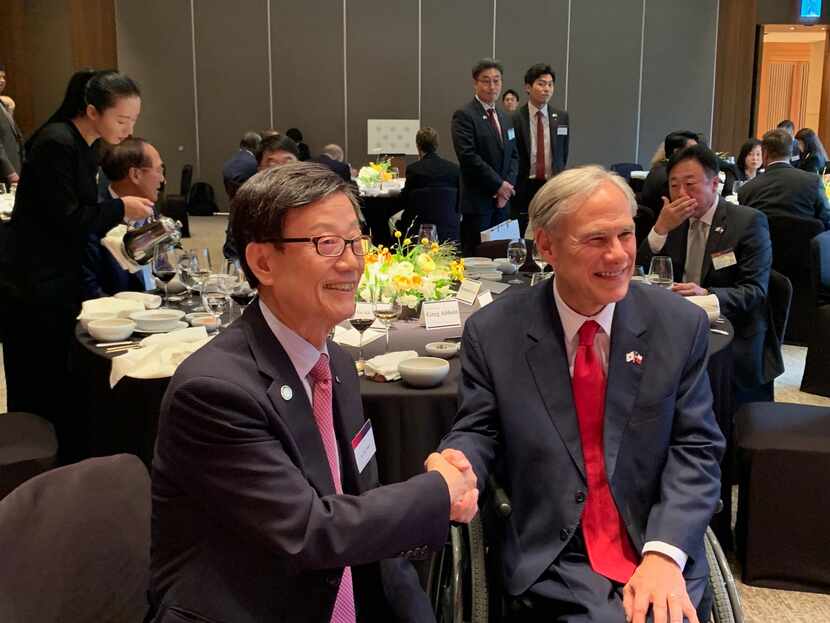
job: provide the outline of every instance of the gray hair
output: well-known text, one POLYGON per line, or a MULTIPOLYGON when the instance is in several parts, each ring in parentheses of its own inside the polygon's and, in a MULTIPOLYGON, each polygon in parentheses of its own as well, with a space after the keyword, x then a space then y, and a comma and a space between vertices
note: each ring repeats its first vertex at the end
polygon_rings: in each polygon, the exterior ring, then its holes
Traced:
POLYGON ((328 144, 322 148, 321 153, 328 156, 334 160, 342 162, 345 158, 343 149, 339 145, 335 144, 328 144))
POLYGON ((632 189, 622 177, 597 165, 589 165, 564 170, 546 183, 535 195, 529 206, 530 227, 534 230, 541 228, 546 231, 552 231, 561 217, 576 211, 600 186, 609 183, 617 187, 624 195, 630 206, 632 217, 636 215, 637 205, 632 189))
POLYGON ((240 262, 250 285, 255 288, 259 283, 247 263, 244 251, 250 242, 271 242, 280 240, 283 236, 283 228, 286 214, 291 210, 304 207, 327 198, 336 193, 342 193, 354 207, 355 215, 359 219, 358 203, 350 185, 326 166, 310 162, 296 162, 260 171, 244 183, 237 192, 231 204, 231 230, 239 250, 240 262))

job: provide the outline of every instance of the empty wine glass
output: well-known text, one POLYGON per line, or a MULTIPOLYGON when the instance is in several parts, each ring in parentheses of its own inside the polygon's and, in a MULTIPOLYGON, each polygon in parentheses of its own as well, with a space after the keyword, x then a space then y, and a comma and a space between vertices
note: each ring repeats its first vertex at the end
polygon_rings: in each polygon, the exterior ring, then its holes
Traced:
POLYGON ((544 273, 545 270, 548 265, 547 261, 542 254, 538 246, 534 241, 532 244, 533 249, 532 252, 532 258, 539 268, 540 273, 544 273))
POLYGON ((387 297, 379 297, 373 304, 373 311, 375 318, 379 319, 384 324, 386 331, 386 347, 385 352, 389 352, 390 338, 389 334, 391 325, 400 316, 401 310, 401 305, 394 294, 387 297))
MULTIPOLYGON (((208 248, 196 248, 189 251, 191 258, 191 270, 189 275, 192 289, 200 291, 202 284, 211 276, 211 267, 210 254, 208 248)), ((200 309, 197 304, 193 311, 197 311, 200 309)))
POLYGON ((168 303, 168 284, 175 276, 177 272, 178 258, 175 251, 172 247, 165 245, 160 245, 155 248, 151 266, 153 275, 164 283, 164 303, 168 303))
MULTIPOLYGON (((516 267, 516 271, 526 261, 527 253, 525 242, 523 239, 514 239, 509 241, 507 248, 507 258, 512 265, 516 267)), ((523 282, 517 278, 509 281, 510 284, 522 284, 523 282)))
MULTIPOLYGON (((220 278, 216 275, 212 275, 201 283, 201 297, 205 310, 214 315, 219 321, 226 310, 228 301, 228 297, 220 278)), ((228 326, 225 324, 219 326, 228 326)))
POLYGON ((654 256, 651 261, 648 278, 649 282, 655 285, 665 288, 670 289, 673 283, 673 271, 671 258, 667 256, 654 256))
POLYGON ((363 340, 364 332, 373 324, 375 319, 373 305, 360 302, 357 302, 354 313, 349 320, 352 327, 358 331, 360 335, 359 356, 356 366, 359 374, 363 374, 365 361, 363 355, 363 340))

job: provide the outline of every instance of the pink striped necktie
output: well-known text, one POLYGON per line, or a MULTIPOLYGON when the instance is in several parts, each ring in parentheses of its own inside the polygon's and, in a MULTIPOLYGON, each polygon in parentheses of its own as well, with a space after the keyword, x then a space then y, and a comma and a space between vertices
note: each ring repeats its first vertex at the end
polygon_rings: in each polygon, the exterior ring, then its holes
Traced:
MULTIPOLYGON (((332 378, 328 355, 322 354, 309 375, 313 383, 312 400, 313 413, 324 447, 336 493, 341 495, 342 489, 333 420, 332 399, 332 378)), ((331 623, 355 623, 356 619, 351 570, 348 566, 344 568, 331 619, 331 623)))

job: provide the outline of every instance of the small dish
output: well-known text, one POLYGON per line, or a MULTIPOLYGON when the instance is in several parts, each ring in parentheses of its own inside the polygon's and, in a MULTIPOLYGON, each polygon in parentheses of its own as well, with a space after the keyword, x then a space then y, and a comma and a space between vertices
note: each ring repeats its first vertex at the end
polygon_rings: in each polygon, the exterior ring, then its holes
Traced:
POLYGON ((130 319, 136 322, 138 330, 145 332, 151 332, 168 331, 174 329, 185 315, 185 311, 170 309, 158 309, 156 310, 137 311, 130 314, 130 319))
POLYGON ((109 320, 118 318, 118 314, 115 312, 92 312, 83 315, 79 319, 83 331, 88 332, 88 326, 91 321, 98 320, 109 320))
POLYGON ((105 342, 111 342, 124 340, 131 335, 136 328, 136 323, 130 320, 118 318, 111 318, 113 319, 91 320, 88 325, 88 330, 91 336, 97 340, 105 342))
POLYGON ((198 326, 204 326, 208 331, 212 331, 218 329, 221 323, 219 318, 212 314, 203 312, 189 313, 185 317, 191 326, 197 327, 198 326))
POLYGON ((449 363, 444 359, 433 357, 417 357, 400 362, 398 369, 403 381, 412 386, 418 388, 429 388, 437 386, 445 379, 449 372, 449 363))
POLYGON ((167 333, 176 330, 186 328, 188 327, 188 323, 183 321, 176 321, 174 325, 168 328, 160 329, 143 329, 136 327, 135 332, 139 334, 143 334, 147 335, 154 334, 167 333))
POLYGON ((434 342, 426 344, 425 349, 428 355, 445 359, 450 359, 458 353, 460 347, 460 343, 440 341, 442 342, 434 342))

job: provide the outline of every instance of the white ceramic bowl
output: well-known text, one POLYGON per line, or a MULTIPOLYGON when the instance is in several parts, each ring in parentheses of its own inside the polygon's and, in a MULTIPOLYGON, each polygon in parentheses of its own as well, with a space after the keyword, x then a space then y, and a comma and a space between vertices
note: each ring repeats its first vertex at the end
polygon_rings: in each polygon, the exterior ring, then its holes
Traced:
POLYGON ((209 331, 217 329, 220 325, 220 319, 212 314, 201 312, 187 314, 186 318, 190 325, 194 327, 203 326, 209 331))
POLYGON ((88 326, 91 321, 98 320, 118 319, 118 314, 114 312, 94 312, 83 315, 80 319, 81 326, 84 332, 88 332, 88 326))
POLYGON ((185 315, 185 311, 169 309, 159 309, 155 310, 138 311, 131 313, 129 317, 136 323, 139 330, 146 331, 160 331, 171 330, 177 327, 180 320, 185 315))
POLYGON ((441 341, 443 342, 434 342, 426 344, 425 349, 428 355, 445 359, 450 359, 456 355, 460 347, 460 343, 441 341))
POLYGON ((403 380, 408 384, 414 387, 423 388, 427 388, 437 386, 445 379, 449 372, 449 364, 446 360, 435 357, 417 357, 403 361, 399 365, 398 370, 403 380))
POLYGON ((112 318, 114 319, 93 320, 88 323, 88 331, 93 338, 102 341, 117 341, 124 340, 132 334, 136 327, 136 323, 130 320, 121 318, 112 318))

